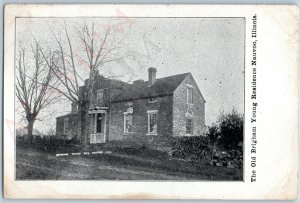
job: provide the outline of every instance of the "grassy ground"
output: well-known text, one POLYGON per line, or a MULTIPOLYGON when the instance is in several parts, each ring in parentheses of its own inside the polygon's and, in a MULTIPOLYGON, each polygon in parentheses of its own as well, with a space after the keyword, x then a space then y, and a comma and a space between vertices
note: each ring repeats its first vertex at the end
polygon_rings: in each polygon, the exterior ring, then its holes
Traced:
MULTIPOLYGON (((112 180, 238 180, 242 181, 242 169, 211 166, 204 162, 197 162, 181 160, 170 158, 167 154, 155 151, 144 149, 126 149, 110 147, 99 147, 87 150, 98 150, 100 149, 113 151, 109 154, 96 154, 90 155, 68 156, 56 157, 55 153, 64 151, 60 150, 54 152, 50 152, 41 148, 35 148, 17 147, 16 162, 16 176, 17 180, 29 180, 33 179, 38 180, 103 180, 107 179, 112 180)), ((75 147, 72 152, 76 152, 75 147)))

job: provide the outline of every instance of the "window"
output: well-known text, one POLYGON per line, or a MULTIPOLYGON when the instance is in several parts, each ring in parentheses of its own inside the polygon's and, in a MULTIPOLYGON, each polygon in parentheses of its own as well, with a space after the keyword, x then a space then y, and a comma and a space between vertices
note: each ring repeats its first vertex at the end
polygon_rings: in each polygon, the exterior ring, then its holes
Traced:
POLYGON ((64 124, 63 133, 64 135, 68 134, 69 128, 69 118, 64 118, 64 124))
POLYGON ((133 102, 125 102, 125 105, 126 109, 124 113, 125 115, 125 113, 128 114, 132 114, 133 112, 133 102))
POLYGON ((129 101, 125 102, 125 107, 128 108, 132 108, 133 106, 133 102, 129 101))
POLYGON ((148 111, 148 133, 151 134, 156 134, 157 132, 157 111, 155 110, 153 111, 148 111))
POLYGON ((193 126, 192 119, 190 118, 186 118, 186 134, 192 135, 193 133, 193 126))
POLYGON ((150 103, 154 103, 157 102, 157 98, 149 98, 148 102, 150 103))
POLYGON ((131 133, 132 131, 132 114, 124 114, 124 133, 131 133))
POLYGON ((103 105, 103 102, 104 92, 101 88, 101 90, 97 90, 97 103, 99 106, 103 105))
POLYGON ((187 102, 188 104, 192 104, 193 102, 193 87, 192 86, 188 86, 187 89, 187 102))

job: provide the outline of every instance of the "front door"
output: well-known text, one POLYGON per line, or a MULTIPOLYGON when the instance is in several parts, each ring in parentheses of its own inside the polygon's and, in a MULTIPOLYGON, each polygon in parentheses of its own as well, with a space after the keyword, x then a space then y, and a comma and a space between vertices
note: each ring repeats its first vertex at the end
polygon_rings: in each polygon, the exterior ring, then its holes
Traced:
POLYGON ((90 142, 91 144, 96 143, 105 143, 106 124, 106 114, 104 113, 95 113, 93 114, 92 115, 92 119, 91 124, 92 122, 91 129, 90 142))
POLYGON ((104 120, 105 115, 101 113, 97 113, 96 116, 96 133, 99 134, 103 133, 104 131, 103 126, 104 128, 105 123, 104 122, 105 118, 104 120))

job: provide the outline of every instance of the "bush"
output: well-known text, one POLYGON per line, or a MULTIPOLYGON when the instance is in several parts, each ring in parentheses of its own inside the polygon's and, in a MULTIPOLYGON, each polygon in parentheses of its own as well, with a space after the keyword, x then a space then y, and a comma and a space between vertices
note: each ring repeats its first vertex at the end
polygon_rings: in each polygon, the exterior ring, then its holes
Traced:
POLYGON ((207 134, 206 134, 210 141, 212 145, 213 145, 217 144, 218 140, 220 137, 219 126, 217 124, 213 123, 211 127, 210 125, 208 128, 208 130, 207 134))
POLYGON ((37 136, 32 136, 32 141, 30 144, 27 140, 26 135, 24 136, 17 136, 16 139, 17 148, 19 147, 23 147, 30 148, 52 153, 71 152, 80 150, 79 146, 78 148, 79 141, 75 139, 71 142, 60 136, 43 136, 45 137, 37 136))
POLYGON ((236 149, 240 148, 239 143, 243 143, 243 124, 244 126, 243 114, 238 113, 237 111, 233 109, 230 113, 222 113, 219 117, 217 123, 213 123, 212 125, 208 127, 208 131, 206 135, 209 137, 210 141, 213 145, 217 144, 222 147, 228 149, 236 149))
POLYGON ((197 160, 206 159, 210 159, 212 154, 211 152, 212 152, 210 144, 209 137, 205 136, 196 136, 192 137, 184 137, 180 138, 176 141, 173 144, 172 152, 172 156, 176 158, 187 159, 197 160))

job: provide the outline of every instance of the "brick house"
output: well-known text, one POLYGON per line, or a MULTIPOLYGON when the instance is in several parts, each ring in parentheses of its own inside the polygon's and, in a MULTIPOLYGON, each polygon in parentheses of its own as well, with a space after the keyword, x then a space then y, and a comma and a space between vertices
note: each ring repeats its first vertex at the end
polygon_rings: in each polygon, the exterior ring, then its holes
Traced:
POLYGON ((57 117, 56 130, 57 135, 64 136, 70 139, 77 138, 88 144, 115 141, 130 142, 143 145, 163 145, 177 137, 201 135, 205 128, 205 100, 194 79, 191 73, 187 73, 156 79, 156 68, 148 68, 148 81, 137 80, 130 84, 117 80, 105 78, 104 76, 97 74, 91 87, 92 97, 88 97, 87 79, 85 85, 80 88, 81 105, 78 107, 72 103, 72 113, 57 117))

